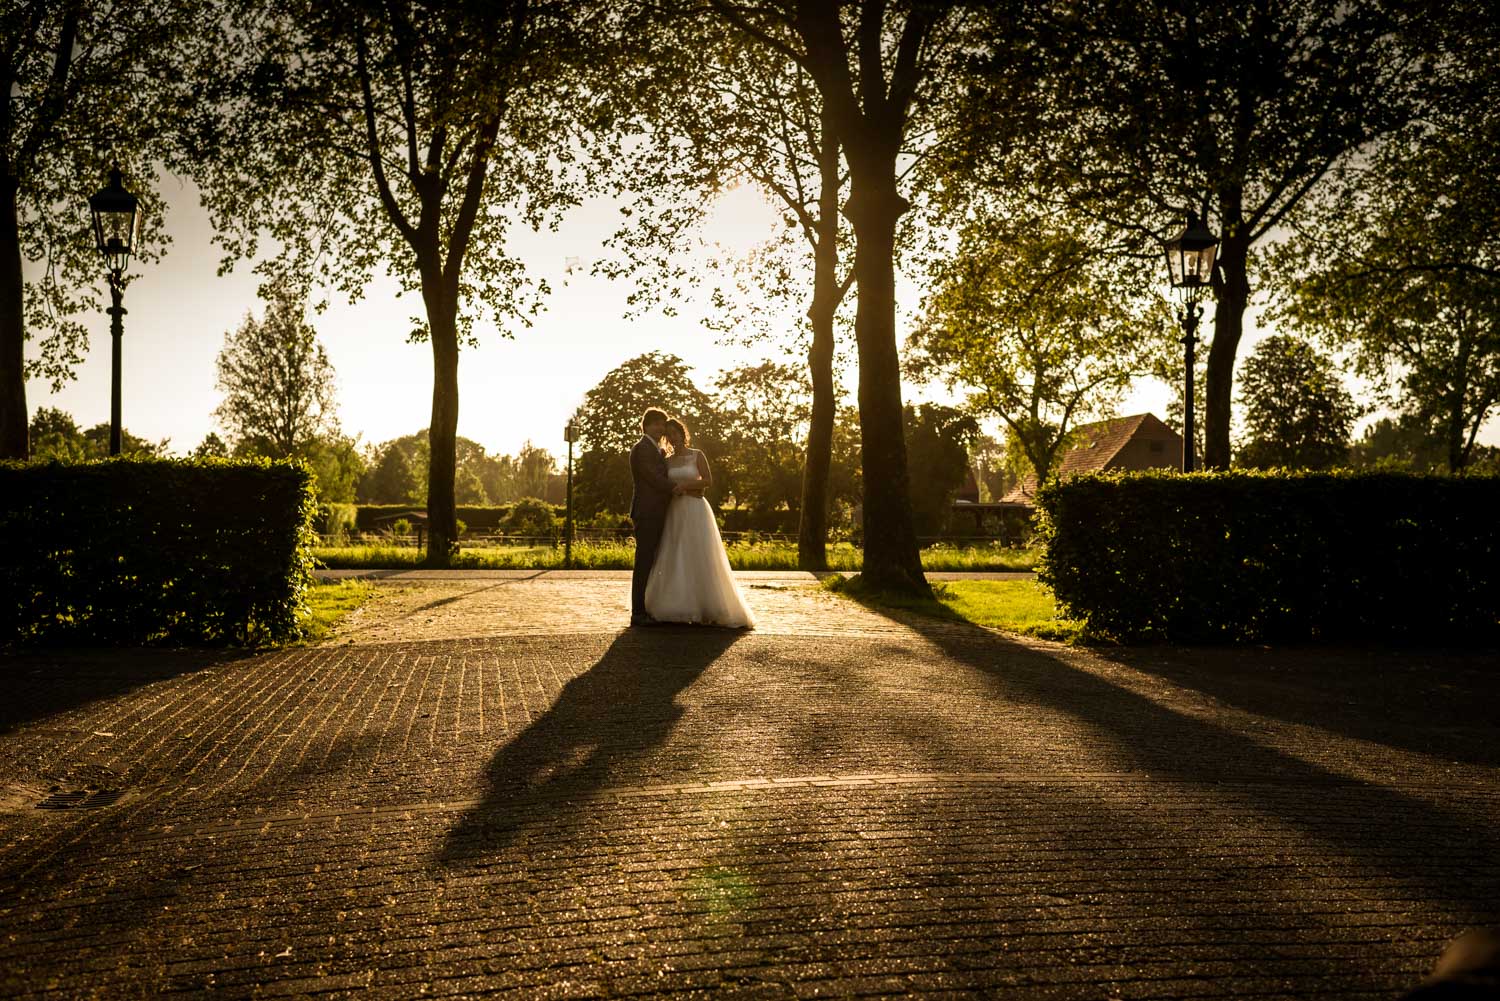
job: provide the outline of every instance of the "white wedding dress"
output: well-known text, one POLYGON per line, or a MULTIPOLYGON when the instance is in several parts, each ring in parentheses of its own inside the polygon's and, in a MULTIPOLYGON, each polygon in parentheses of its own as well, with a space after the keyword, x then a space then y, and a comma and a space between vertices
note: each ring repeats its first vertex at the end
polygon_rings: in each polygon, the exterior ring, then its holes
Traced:
MULTIPOLYGON (((732 628, 754 628, 754 620, 734 580, 711 506, 704 498, 681 493, 670 502, 658 551, 648 582, 645 599, 647 613, 659 621, 715 625, 732 628)), ((699 479, 696 452, 668 459, 668 477, 675 483, 686 483, 699 479)))

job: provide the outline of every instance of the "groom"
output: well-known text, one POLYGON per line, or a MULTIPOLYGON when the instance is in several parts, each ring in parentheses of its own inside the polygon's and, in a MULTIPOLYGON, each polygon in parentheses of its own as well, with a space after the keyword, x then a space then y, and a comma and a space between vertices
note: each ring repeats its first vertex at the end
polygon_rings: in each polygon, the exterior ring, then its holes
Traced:
POLYGON ((669 479, 665 458, 657 443, 665 433, 667 415, 659 409, 649 408, 642 416, 642 437, 633 447, 630 456, 633 485, 633 493, 630 512, 636 544, 632 584, 631 626, 648 626, 656 622, 647 613, 645 607, 645 593, 664 527, 667 509, 674 494, 678 492, 669 479))

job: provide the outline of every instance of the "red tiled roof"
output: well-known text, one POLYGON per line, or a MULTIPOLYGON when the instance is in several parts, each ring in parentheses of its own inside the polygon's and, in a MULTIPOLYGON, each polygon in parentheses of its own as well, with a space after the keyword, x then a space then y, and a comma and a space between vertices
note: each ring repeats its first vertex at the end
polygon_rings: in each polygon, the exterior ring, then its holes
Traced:
MULTIPOLYGON (((1113 463, 1124 447, 1138 435, 1145 431, 1151 438, 1174 442, 1177 460, 1181 458, 1181 437, 1151 413, 1143 413, 1079 426, 1073 433, 1076 444, 1063 455, 1055 470, 1060 479, 1084 473, 1124 467, 1113 463)), ((1024 481, 1005 496, 1002 501, 1029 503, 1034 496, 1037 486, 1035 476, 1027 476, 1024 481)), ((1173 464, 1164 460, 1160 465, 1165 466, 1173 464)))

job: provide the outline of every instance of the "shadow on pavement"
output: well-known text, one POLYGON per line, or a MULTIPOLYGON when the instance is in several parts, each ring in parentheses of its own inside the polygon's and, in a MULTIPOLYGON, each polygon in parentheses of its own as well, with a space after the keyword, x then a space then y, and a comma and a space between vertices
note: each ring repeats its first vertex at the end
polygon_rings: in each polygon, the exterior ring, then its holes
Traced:
POLYGON ((1493 709, 1500 700, 1500 674, 1495 671, 1497 652, 1394 649, 1313 648, 1247 649, 1162 647, 1117 649, 1104 653, 1109 660, 1181 687, 1194 689, 1238 710, 1359 740, 1470 764, 1500 767, 1500 725, 1493 709))
POLYGON ((244 650, 175 649, 136 648, 120 649, 80 649, 32 650, 0 656, 0 735, 32 722, 125 694, 151 683, 192 673, 256 656, 256 652, 244 650))
MULTIPOLYGON (((1307 758, 1286 752, 1253 734, 1238 732, 1196 712, 1185 712, 1131 690, 1070 661, 1070 654, 1027 645, 980 627, 898 611, 885 611, 886 616, 920 633, 949 659, 987 675, 1009 695, 1044 710, 1063 713, 1086 725, 1099 745, 1089 749, 1095 758, 1106 756, 1111 771, 1138 772, 1153 779, 1192 784, 1300 831, 1360 865, 1404 881, 1429 899, 1444 899, 1478 917, 1489 914, 1488 902, 1500 897, 1500 872, 1487 862, 1500 855, 1500 838, 1482 817, 1385 784, 1362 781, 1311 760, 1325 748, 1311 745, 1307 758), (1281 791, 1337 786, 1343 806, 1319 810, 1316 798, 1281 791), (1433 846, 1418 863, 1409 849, 1414 840, 1433 846), (1363 822, 1351 823, 1347 806, 1352 799, 1363 822), (1455 877, 1455 867, 1469 869, 1465 879, 1455 877)), ((1193 670, 1185 666, 1196 651, 1178 650, 1184 666, 1172 680, 1184 689, 1211 691, 1212 669, 1193 670)), ((1377 703, 1363 726, 1375 734, 1400 729, 1402 723, 1382 714, 1377 703)), ((1268 690, 1261 714, 1279 719, 1268 690)), ((1282 691, 1287 704, 1298 701, 1295 693, 1282 691)), ((1435 798, 1447 798, 1443 789, 1434 789, 1435 798)))
POLYGON ((485 791, 481 803, 458 818, 438 852, 439 863, 451 866, 507 846, 523 822, 518 815, 542 800, 550 801, 591 795, 599 790, 616 768, 664 742, 683 712, 675 698, 744 634, 738 632, 692 627, 663 627, 622 632, 594 665, 564 685, 555 702, 516 737, 500 748, 484 770, 485 791))

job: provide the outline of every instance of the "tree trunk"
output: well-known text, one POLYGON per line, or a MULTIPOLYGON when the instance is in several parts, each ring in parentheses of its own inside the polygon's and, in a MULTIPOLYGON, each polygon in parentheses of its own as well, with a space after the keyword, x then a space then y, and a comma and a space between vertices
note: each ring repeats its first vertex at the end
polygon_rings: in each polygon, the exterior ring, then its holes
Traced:
POLYGON ((831 114, 826 109, 822 117, 822 146, 820 158, 821 187, 819 200, 818 241, 815 248, 814 293, 808 313, 812 332, 809 367, 813 398, 801 496, 798 549, 799 569, 811 571, 827 570, 826 542, 827 538, 828 492, 835 411, 833 370, 835 314, 842 298, 838 285, 837 267, 839 258, 838 237, 839 149, 831 114))
POLYGON ((25 330, 23 308, 23 279, 17 208, 18 187, 13 178, 3 177, 0 181, 0 458, 29 459, 28 411, 25 392, 24 356, 25 330))
POLYGON ((448 294, 440 272, 430 279, 424 267, 423 292, 433 353, 434 369, 432 408, 429 429, 429 459, 427 504, 428 532, 426 565, 443 569, 450 566, 457 542, 456 496, 456 434, 459 408, 458 367, 459 352, 456 325, 457 297, 448 294))
POLYGON ((1213 340, 1209 350, 1205 381, 1204 448, 1203 465, 1205 469, 1229 469, 1231 457, 1230 436, 1234 369, 1250 292, 1247 273, 1248 243, 1243 236, 1225 236, 1219 257, 1223 280, 1216 300, 1213 340))
POLYGON ((834 348, 834 308, 819 301, 822 289, 815 289, 813 308, 809 312, 813 334, 809 357, 809 364, 813 397, 802 487, 799 528, 799 567, 804 570, 822 571, 827 569, 826 542, 827 538, 828 492, 835 413, 834 386, 832 363, 834 348))
POLYGON ((1460 380, 1454 391, 1448 410, 1448 414, 1444 422, 1446 426, 1445 432, 1448 470, 1454 474, 1460 473, 1466 464, 1465 433, 1464 382, 1460 380))
POLYGON ((922 596, 932 594, 922 569, 913 520, 903 422, 899 362, 895 324, 894 255, 896 224, 909 205, 895 189, 895 144, 890 144, 889 156, 865 156, 864 170, 852 163, 851 194, 844 210, 854 229, 856 240, 854 270, 859 291, 855 326, 858 351, 863 486, 864 580, 880 589, 922 596))

